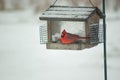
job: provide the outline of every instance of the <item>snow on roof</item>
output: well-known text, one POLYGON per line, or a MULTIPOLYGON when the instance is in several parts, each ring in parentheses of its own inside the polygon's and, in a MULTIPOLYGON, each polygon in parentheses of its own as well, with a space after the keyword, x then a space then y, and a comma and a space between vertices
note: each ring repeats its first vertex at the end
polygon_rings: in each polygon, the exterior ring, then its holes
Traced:
POLYGON ((51 6, 47 11, 43 12, 41 16, 40 17, 41 20, 67 20, 72 21, 70 20, 80 21, 84 21, 92 14, 94 13, 92 12, 96 12, 96 8, 94 7, 78 7, 64 6, 51 6))

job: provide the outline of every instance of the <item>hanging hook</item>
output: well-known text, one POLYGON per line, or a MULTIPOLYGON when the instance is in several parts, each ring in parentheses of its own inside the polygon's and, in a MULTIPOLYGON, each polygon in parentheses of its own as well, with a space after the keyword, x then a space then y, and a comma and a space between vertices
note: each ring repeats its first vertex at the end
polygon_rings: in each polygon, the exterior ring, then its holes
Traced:
POLYGON ((90 0, 89 1, 93 8, 94 7, 95 7, 92 1, 90 0))
POLYGON ((58 0, 56 0, 53 2, 54 3, 50 5, 47 10, 52 6, 54 6, 58 0))
MULTIPOLYGON (((53 4, 51 5, 50 6, 47 10, 52 6, 54 6, 58 0, 55 0, 53 4)), ((89 1, 93 8, 94 7, 95 7, 92 1, 90 0, 89 1)))
POLYGON ((54 6, 58 0, 55 0, 53 4, 50 6, 54 6))
MULTIPOLYGON (((92 1, 90 0, 89 0, 90 4, 94 7, 95 7, 92 1)), ((58 0, 55 0, 53 4, 50 6, 54 6, 58 0)))

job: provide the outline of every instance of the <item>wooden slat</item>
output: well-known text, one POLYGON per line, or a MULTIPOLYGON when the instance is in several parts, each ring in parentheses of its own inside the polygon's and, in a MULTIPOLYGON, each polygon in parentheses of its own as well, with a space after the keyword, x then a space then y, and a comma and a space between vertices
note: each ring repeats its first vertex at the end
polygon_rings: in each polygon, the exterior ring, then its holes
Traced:
POLYGON ((55 18, 83 18, 84 19, 88 17, 88 15, 43 15, 40 17, 42 17, 55 18))
POLYGON ((91 12, 77 12, 71 11, 73 12, 65 11, 47 11, 42 14, 44 15, 61 15, 59 14, 64 15, 90 15, 91 12))
POLYGON ((91 8, 79 7, 58 7, 54 6, 54 7, 49 8, 49 11, 91 11, 95 10, 95 8, 91 8))
POLYGON ((70 8, 97 8, 95 7, 90 7, 78 6, 68 6, 58 5, 54 5, 49 7, 57 7, 70 8))
POLYGON ((67 21, 72 20, 76 20, 80 21, 78 20, 82 21, 80 20, 85 20, 89 17, 86 15, 81 16, 83 15, 78 16, 80 15, 43 15, 39 18, 42 20, 51 19, 57 19, 55 20, 59 19, 58 20, 64 19, 62 20, 67 19, 69 20, 67 21))

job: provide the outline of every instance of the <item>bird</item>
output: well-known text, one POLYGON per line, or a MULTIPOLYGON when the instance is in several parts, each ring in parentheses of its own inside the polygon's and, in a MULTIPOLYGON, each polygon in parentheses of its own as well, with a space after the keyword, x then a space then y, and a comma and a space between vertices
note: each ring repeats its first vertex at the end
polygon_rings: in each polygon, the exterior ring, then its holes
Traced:
POLYGON ((70 44, 80 41, 82 39, 89 39, 91 37, 81 37, 75 34, 69 33, 64 29, 61 34, 61 39, 60 39, 63 44, 70 44))

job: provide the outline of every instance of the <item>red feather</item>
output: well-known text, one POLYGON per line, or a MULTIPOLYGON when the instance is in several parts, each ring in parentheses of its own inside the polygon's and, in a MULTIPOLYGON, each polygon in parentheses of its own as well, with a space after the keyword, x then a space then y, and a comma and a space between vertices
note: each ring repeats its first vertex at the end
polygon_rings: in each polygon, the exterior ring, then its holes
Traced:
POLYGON ((67 30, 63 30, 62 34, 61 35, 61 42, 65 44, 69 44, 74 43, 82 39, 86 39, 90 37, 81 37, 75 34, 72 34, 65 31, 67 30))

